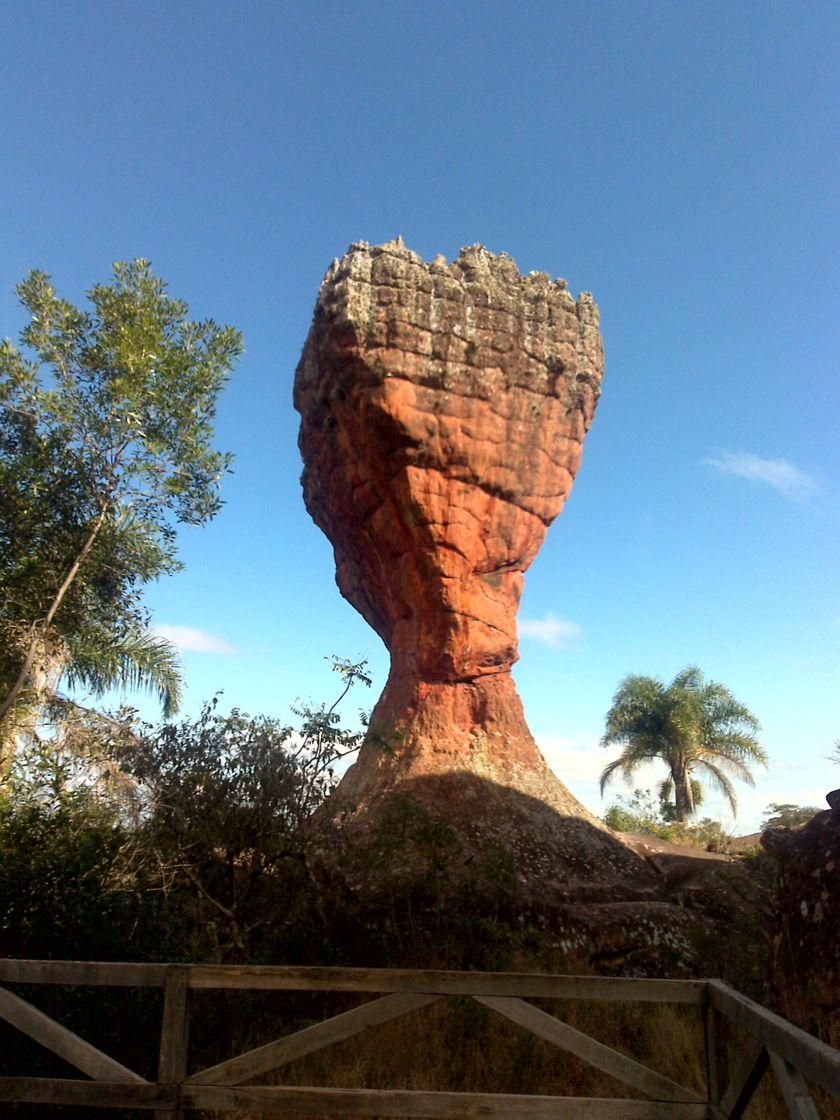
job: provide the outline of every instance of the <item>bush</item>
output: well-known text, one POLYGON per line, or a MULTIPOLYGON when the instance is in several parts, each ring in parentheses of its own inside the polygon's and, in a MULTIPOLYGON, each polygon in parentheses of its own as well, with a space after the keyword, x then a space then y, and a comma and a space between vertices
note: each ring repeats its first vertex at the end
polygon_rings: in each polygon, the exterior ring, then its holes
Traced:
POLYGON ((606 824, 617 831, 652 835, 669 842, 698 848, 715 853, 728 853, 731 849, 732 837, 725 832, 720 822, 707 817, 696 823, 681 823, 671 819, 672 814, 667 814, 667 805, 661 795, 657 805, 650 790, 636 789, 632 798, 628 801, 619 796, 607 810, 603 818, 606 824))

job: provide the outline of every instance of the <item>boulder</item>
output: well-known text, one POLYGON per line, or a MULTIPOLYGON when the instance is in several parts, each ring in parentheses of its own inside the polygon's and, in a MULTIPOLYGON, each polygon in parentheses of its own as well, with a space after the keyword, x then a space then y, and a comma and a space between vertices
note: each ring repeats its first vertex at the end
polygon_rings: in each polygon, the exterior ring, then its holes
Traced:
POLYGON ((781 1013, 803 1028, 817 1034, 830 1044, 840 1049, 840 791, 832 791, 826 798, 831 807, 801 827, 769 830, 762 836, 762 845, 772 858, 777 868, 777 891, 775 924, 772 946, 772 991, 775 1004, 781 1013))

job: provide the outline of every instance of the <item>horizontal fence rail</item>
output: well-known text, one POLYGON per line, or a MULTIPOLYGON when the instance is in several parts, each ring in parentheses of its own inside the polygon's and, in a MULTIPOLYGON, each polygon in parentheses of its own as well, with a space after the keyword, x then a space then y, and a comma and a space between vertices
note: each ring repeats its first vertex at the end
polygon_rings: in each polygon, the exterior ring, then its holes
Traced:
POLYGON ((465 1117, 604 1120, 739 1120, 767 1071, 774 1073, 790 1120, 818 1120, 819 1114, 807 1082, 840 1099, 840 1053, 717 980, 669 980, 451 971, 112 963, 0 959, 0 985, 112 987, 162 990, 163 1005, 156 1081, 144 1078, 40 1010, 19 994, 0 986, 0 1018, 78 1070, 87 1079, 0 1076, 0 1102, 150 1110, 159 1118, 181 1117, 196 1109, 241 1113, 450 1118, 465 1117), (328 1087, 246 1084, 295 1060, 450 997, 467 997, 540 1039, 569 1053, 641 1094, 643 1099, 328 1087), (205 1068, 188 1072, 190 992, 201 990, 356 993, 373 997, 353 1008, 205 1068), (590 1036, 530 1002, 534 999, 694 1005, 703 1025, 706 1090, 703 1096, 590 1036), (733 1025, 747 1037, 730 1069, 726 1035, 733 1025))

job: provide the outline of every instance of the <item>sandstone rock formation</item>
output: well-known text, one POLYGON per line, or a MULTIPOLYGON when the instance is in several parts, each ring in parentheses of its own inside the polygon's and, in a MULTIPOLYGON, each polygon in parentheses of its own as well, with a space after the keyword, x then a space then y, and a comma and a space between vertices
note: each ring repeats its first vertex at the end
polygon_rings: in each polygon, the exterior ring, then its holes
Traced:
POLYGON ((476 246, 465 248, 451 265, 439 256, 428 265, 398 240, 376 248, 358 242, 326 272, 296 376, 294 402, 302 417, 299 442, 304 462, 303 487, 307 509, 334 545, 339 589, 384 640, 392 656, 389 680, 373 714, 367 743, 340 789, 345 801, 366 801, 407 782, 463 772, 536 797, 566 815, 596 823, 546 767, 530 735, 510 673, 517 654, 515 616, 526 571, 569 493, 598 397, 603 364, 597 311, 588 293, 573 299, 564 282, 538 272, 522 277, 511 259, 476 246))
POLYGON ((360 754, 313 828, 323 832, 322 870, 360 896, 428 887, 430 867, 435 869, 436 906, 447 889, 480 907, 483 890, 496 900, 503 885, 510 914, 536 915, 565 953, 587 956, 597 968, 647 972, 689 962, 712 928, 694 903, 698 878, 713 876, 721 862, 681 857, 678 877, 596 821, 549 770, 528 730, 510 672, 517 655, 515 616, 526 571, 569 493, 598 397, 603 364, 597 312, 588 293, 573 299, 563 282, 538 272, 522 277, 510 259, 473 245, 449 265, 441 256, 427 265, 398 240, 378 247, 357 243, 325 274, 296 376, 294 400, 299 413, 304 495, 308 510, 334 546, 338 587, 383 639, 391 654, 391 670, 360 754), (514 877, 492 870, 496 853, 514 877), (330 855, 337 835, 349 856, 330 855))

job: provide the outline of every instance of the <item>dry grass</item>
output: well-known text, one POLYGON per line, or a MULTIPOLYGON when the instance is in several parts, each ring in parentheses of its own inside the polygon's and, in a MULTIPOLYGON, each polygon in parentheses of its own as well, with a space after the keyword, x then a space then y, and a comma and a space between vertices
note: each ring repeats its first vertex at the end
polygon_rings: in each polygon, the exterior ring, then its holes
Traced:
MULTIPOLYGON (((354 1088, 639 1098, 642 1094, 515 1025, 472 1000, 461 997, 443 1000, 281 1068, 261 1081, 268 1084, 354 1088)), ((699 1009, 692 1006, 542 1000, 533 1002, 584 1033, 704 1096, 706 1091, 703 1031, 699 1009)), ((744 1116, 744 1120, 787 1120, 787 1114, 772 1070, 767 1072, 744 1116)), ((273 1036, 265 1016, 258 1013, 250 1038, 241 1042, 240 1051, 261 1044, 273 1036)), ((324 1018, 360 1003, 358 997, 335 995, 324 1001, 319 1012, 324 1018)), ((814 1097, 823 1120, 840 1120, 838 1101, 817 1090, 814 1097)), ((730 1061, 733 1067, 746 1039, 734 1028, 729 1041, 730 1061)), ((261 1112, 242 1113, 242 1120, 257 1120, 261 1112)), ((207 1113, 222 1120, 226 1113, 207 1113)), ((294 1030, 309 1024, 298 1020, 294 1030)), ((273 1031, 274 1037, 293 1028, 273 1031)), ((329 1113, 314 1120, 329 1120, 329 1113)), ((294 1114, 290 1120, 305 1120, 294 1114)))
MULTIPOLYGON (((288 1065, 267 1078, 264 1083, 352 1088, 504 1093, 607 1097, 637 1097, 641 1094, 467 998, 444 1000, 288 1065)), ((700 1093, 705 1093, 702 1029, 697 1008, 663 1005, 633 1005, 543 1000, 540 1005, 574 1027, 700 1093)), ((334 1010, 345 1010, 349 1004, 343 1003, 334 1010)), ((248 1113, 252 1120, 261 1114, 248 1113)))

